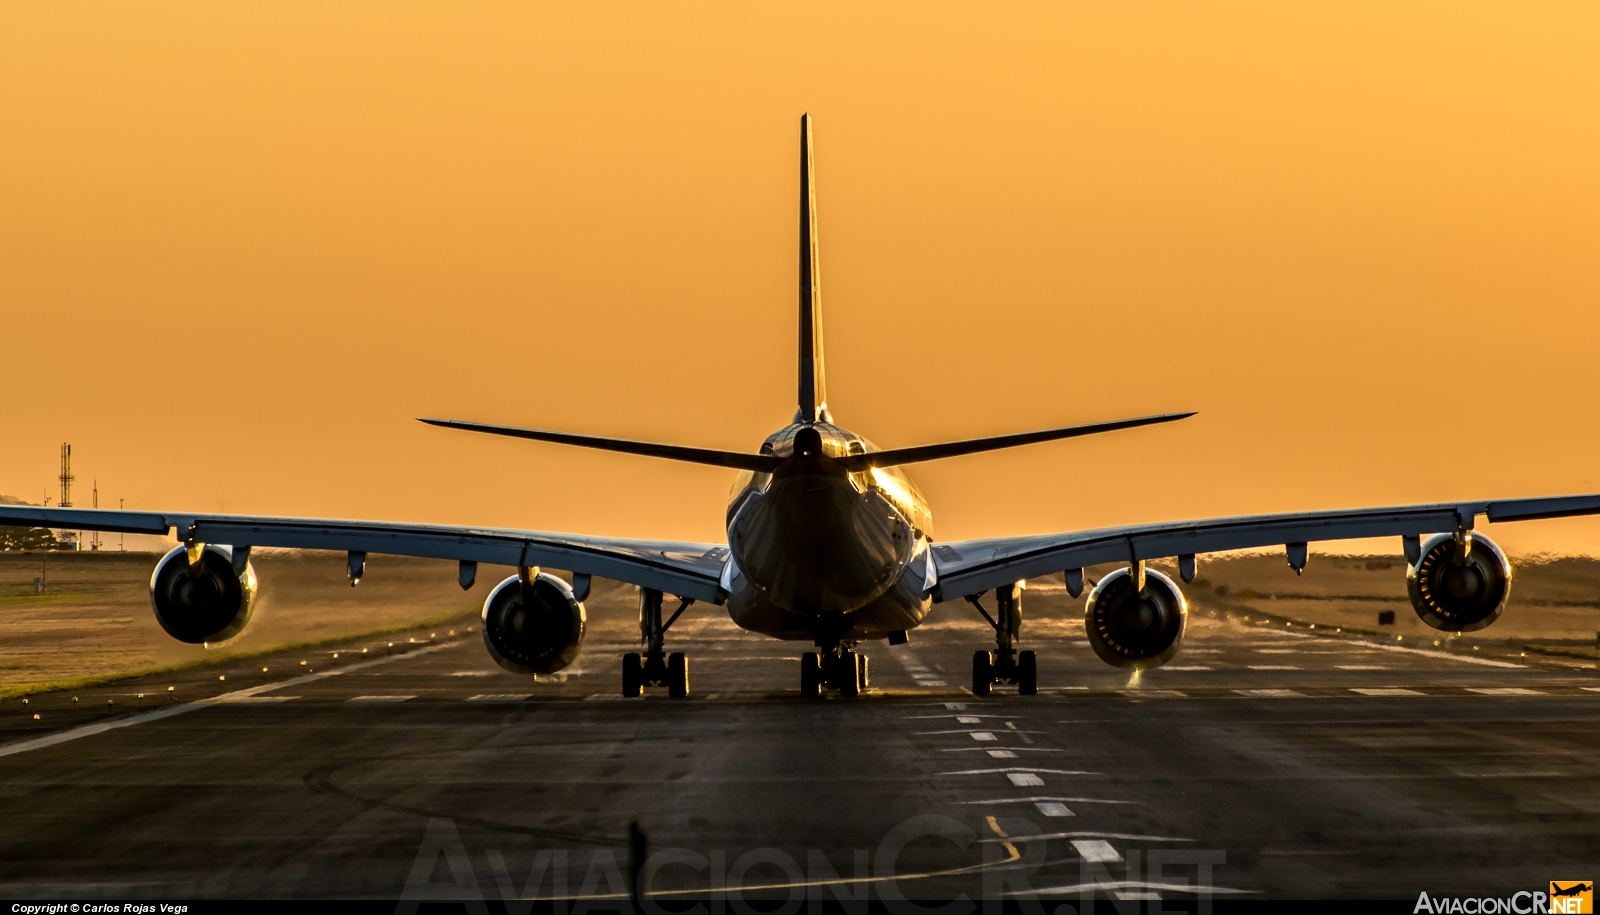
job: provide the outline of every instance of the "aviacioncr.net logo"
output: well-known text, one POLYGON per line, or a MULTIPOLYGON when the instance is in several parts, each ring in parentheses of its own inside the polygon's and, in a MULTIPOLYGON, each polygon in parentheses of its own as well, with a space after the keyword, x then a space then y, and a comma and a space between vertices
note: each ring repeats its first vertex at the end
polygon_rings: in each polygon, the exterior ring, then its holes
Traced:
POLYGON ((1548 893, 1536 891, 1520 891, 1508 897, 1431 897, 1425 892, 1420 893, 1412 914, 1425 913, 1429 915, 1592 915, 1594 881, 1550 881, 1548 893))

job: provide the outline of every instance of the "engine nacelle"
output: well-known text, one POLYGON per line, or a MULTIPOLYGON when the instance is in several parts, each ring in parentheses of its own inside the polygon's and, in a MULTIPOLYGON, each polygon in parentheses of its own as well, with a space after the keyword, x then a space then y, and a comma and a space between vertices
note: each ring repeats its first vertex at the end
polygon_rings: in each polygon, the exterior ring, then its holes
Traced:
POLYGON ((1407 582, 1410 599, 1418 616, 1431 627, 1448 632, 1472 632, 1488 627, 1499 617, 1508 600, 1513 571, 1506 556, 1491 540, 1480 534, 1472 534, 1470 554, 1463 560, 1459 544, 1452 534, 1433 535, 1422 544, 1416 564, 1408 566, 1407 582))
POLYGON ((243 630, 249 619, 257 588, 256 574, 247 561, 242 572, 235 572, 232 547, 207 543, 199 549, 197 562, 191 563, 187 546, 179 546, 168 552, 156 566, 151 579, 151 602, 157 621, 168 634, 180 641, 193 644, 227 640, 243 630))
POLYGON ((525 588, 516 576, 507 578, 494 588, 486 599, 482 614, 484 640, 490 654, 500 666, 511 672, 527 674, 549 674, 567 667, 579 655, 586 622, 585 610, 565 581, 546 573, 538 573, 525 588))
POLYGON ((1145 570, 1146 586, 1142 594, 1138 592, 1130 569, 1125 567, 1110 573, 1096 584, 1086 603, 1085 621, 1088 640, 1095 653, 1103 660, 1116 667, 1134 669, 1157 667, 1167 662, 1178 652, 1186 626, 1187 606, 1182 592, 1170 578, 1156 570, 1145 570))

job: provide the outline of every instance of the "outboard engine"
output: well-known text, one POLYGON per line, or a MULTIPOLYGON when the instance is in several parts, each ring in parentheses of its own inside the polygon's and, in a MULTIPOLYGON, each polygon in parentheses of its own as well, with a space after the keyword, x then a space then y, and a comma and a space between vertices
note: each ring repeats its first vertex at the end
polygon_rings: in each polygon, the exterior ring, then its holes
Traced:
POLYGON ((1498 618, 1508 600, 1512 571, 1507 557, 1491 540, 1480 534, 1472 534, 1470 550, 1463 557, 1460 543, 1450 533, 1431 536, 1421 547, 1420 556, 1414 565, 1408 566, 1407 581, 1409 596, 1417 615, 1429 626, 1446 632, 1470 632, 1486 628, 1498 618))
POLYGON ((257 588, 256 574, 247 561, 241 571, 235 571, 233 548, 225 545, 205 544, 193 547, 179 546, 168 552, 156 566, 151 579, 151 602, 158 623, 173 639, 192 644, 226 641, 243 630, 249 619, 257 588))
POLYGON ((486 599, 482 614, 484 640, 490 654, 500 666, 513 673, 549 674, 567 667, 579 654, 584 633, 586 619, 584 607, 576 598, 570 585, 555 576, 540 572, 525 586, 518 576, 509 577, 496 586, 486 599))
POLYGON ((1086 603, 1085 621, 1088 640, 1095 653, 1107 663, 1120 668, 1141 669, 1160 666, 1172 658, 1179 649, 1186 623, 1187 605, 1181 591, 1172 580, 1160 572, 1146 569, 1145 589, 1138 592, 1132 571, 1125 567, 1108 574, 1096 584, 1086 603))

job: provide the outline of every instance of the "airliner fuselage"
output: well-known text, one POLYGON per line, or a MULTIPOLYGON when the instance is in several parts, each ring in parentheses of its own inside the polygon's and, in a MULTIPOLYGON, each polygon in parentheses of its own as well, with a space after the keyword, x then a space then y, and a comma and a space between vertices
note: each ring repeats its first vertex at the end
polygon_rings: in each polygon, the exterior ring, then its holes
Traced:
POLYGON ((864 439, 829 422, 799 423, 781 429, 766 440, 761 452, 785 459, 772 473, 744 471, 734 485, 727 510, 728 542, 734 559, 725 578, 730 616, 741 628, 780 638, 811 640, 824 648, 915 628, 929 611, 931 514, 925 499, 898 466, 850 472, 834 458, 879 450, 864 439))

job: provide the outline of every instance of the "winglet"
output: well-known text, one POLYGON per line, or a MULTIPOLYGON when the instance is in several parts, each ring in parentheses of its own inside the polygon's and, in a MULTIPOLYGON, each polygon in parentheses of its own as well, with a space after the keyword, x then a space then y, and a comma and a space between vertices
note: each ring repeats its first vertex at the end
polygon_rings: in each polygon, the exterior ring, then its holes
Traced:
POLYGON ((796 423, 831 422, 826 402, 821 317, 820 272, 818 257, 818 227, 815 204, 815 185, 812 122, 809 114, 803 114, 801 121, 800 291, 799 376, 799 409, 795 418, 796 423))

